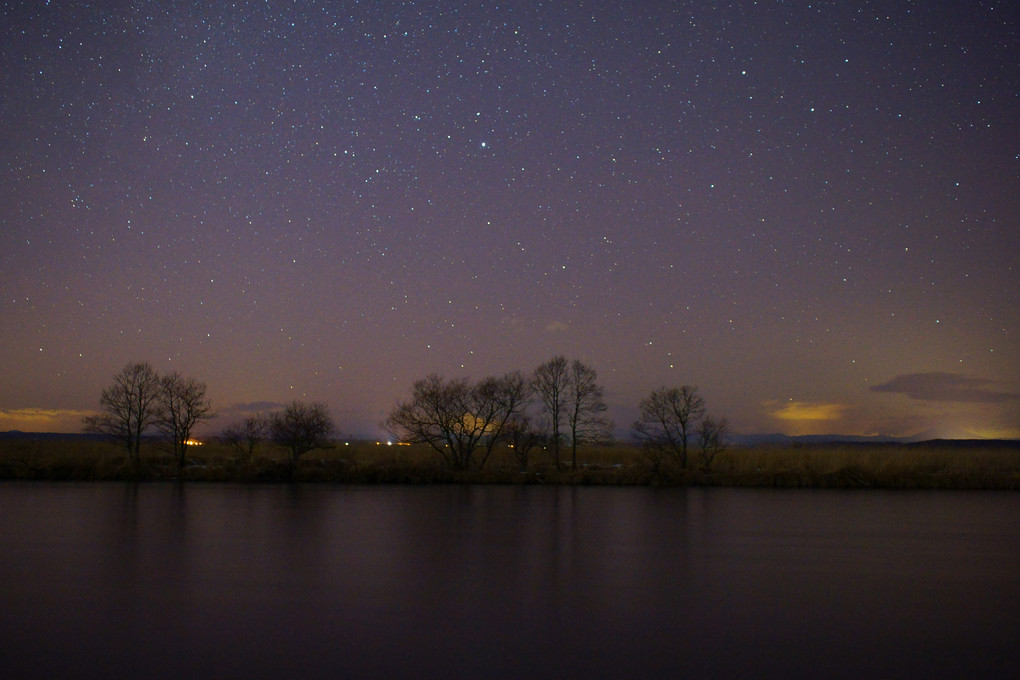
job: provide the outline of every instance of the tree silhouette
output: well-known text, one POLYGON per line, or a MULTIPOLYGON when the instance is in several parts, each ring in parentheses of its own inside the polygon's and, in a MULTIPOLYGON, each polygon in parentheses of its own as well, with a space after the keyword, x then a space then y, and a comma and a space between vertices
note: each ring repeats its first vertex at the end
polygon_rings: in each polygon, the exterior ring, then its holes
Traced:
POLYGON ((549 430, 549 444, 552 448, 555 467, 560 469, 560 447, 562 440, 562 429, 566 412, 569 389, 570 374, 568 361, 564 356, 559 355, 538 366, 533 373, 531 384, 549 430))
POLYGON ((157 428, 171 443, 171 447, 178 469, 182 470, 185 466, 187 449, 190 444, 192 431, 197 423, 207 420, 213 416, 211 404, 206 398, 207 385, 193 378, 185 378, 175 371, 160 378, 156 411, 154 422, 157 428))
POLYGON ((282 411, 271 416, 269 428, 271 438, 273 442, 289 450, 289 467, 292 472, 301 456, 314 449, 332 447, 331 437, 335 428, 326 404, 319 402, 309 404, 299 401, 294 401, 282 411))
POLYGON ((489 377, 473 385, 467 378, 447 380, 435 373, 412 384, 410 400, 399 404, 389 414, 385 426, 396 437, 405 442, 426 444, 452 468, 464 470, 474 467, 481 469, 504 432, 505 426, 526 403, 528 398, 528 383, 518 371, 499 378, 489 377))
POLYGON ((530 419, 527 413, 522 410, 519 414, 508 420, 504 426, 504 438, 507 444, 511 449, 518 463, 521 472, 526 472, 528 467, 531 452, 543 444, 545 438, 539 430, 532 426, 530 419))
POLYGON ((270 420, 265 414, 257 413, 247 417, 241 421, 225 428, 221 435, 223 441, 233 447, 243 458, 250 459, 253 455, 256 446, 266 435, 269 430, 270 420))
POLYGON ((576 469, 577 465, 576 457, 578 445, 582 443, 592 443, 611 439, 613 423, 604 415, 608 407, 604 399, 604 389, 597 381, 596 371, 591 367, 576 359, 570 365, 568 376, 568 395, 566 401, 566 419, 570 432, 572 468, 576 469))
POLYGON ((725 418, 717 419, 706 415, 698 426, 697 435, 699 450, 698 455, 704 472, 710 472, 712 463, 718 454, 726 449, 726 438, 728 434, 728 422, 725 418))
POLYGON ((142 436, 154 422, 157 416, 160 391, 160 380, 155 370, 146 361, 126 365, 124 369, 114 377, 114 383, 102 391, 100 403, 105 412, 83 418, 83 430, 106 435, 123 444, 128 451, 130 466, 137 472, 140 462, 140 444, 142 436))
POLYGON ((679 387, 660 387, 639 402, 640 419, 633 424, 632 429, 633 434, 644 446, 649 448, 654 456, 663 454, 671 458, 682 468, 686 468, 688 459, 688 441, 695 425, 704 414, 706 405, 696 386, 683 385, 679 387))

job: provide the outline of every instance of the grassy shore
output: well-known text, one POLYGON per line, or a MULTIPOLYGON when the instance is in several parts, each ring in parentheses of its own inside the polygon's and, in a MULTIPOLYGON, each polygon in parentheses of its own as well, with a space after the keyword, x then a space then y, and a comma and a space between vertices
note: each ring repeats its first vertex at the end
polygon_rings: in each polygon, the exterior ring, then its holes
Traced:
POLYGON ((538 451, 523 472, 509 449, 497 450, 482 470, 462 471, 445 468, 435 454, 422 446, 387 446, 373 442, 338 442, 335 448, 307 453, 292 471, 282 449, 262 443, 251 458, 243 457, 226 445, 214 442, 190 448, 187 467, 178 471, 171 456, 157 443, 144 444, 139 471, 131 470, 123 449, 110 442, 82 439, 35 438, 29 436, 0 440, 0 480, 172 480, 242 482, 321 482, 363 484, 423 484, 440 483, 638 485, 843 488, 1020 489, 1020 441, 934 441, 911 444, 805 444, 735 447, 719 454, 709 472, 699 469, 694 461, 686 471, 665 463, 656 471, 637 446, 622 444, 580 450, 578 469, 554 468, 547 452, 538 451))

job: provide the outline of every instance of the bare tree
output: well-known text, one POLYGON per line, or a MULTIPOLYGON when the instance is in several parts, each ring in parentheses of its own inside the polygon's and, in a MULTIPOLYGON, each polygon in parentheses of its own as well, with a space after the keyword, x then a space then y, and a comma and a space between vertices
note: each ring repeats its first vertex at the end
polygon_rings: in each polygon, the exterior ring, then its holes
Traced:
POLYGON ((160 377, 156 414, 154 422, 157 428, 170 443, 178 469, 183 469, 186 463, 186 453, 191 441, 191 434, 196 424, 207 420, 214 415, 210 402, 206 398, 207 385, 193 378, 186 378, 176 371, 160 377))
POLYGON ((530 419, 526 412, 522 411, 519 414, 507 421, 504 425, 504 439, 512 451, 518 463, 521 472, 526 472, 528 467, 531 452, 538 448, 545 439, 539 430, 532 426, 530 419))
POLYGON ((299 401, 294 401, 281 412, 273 414, 270 419, 269 430, 272 441, 290 451, 289 465, 292 471, 300 457, 312 449, 332 447, 331 437, 334 432, 335 427, 326 404, 319 402, 309 404, 299 401))
POLYGON ((482 468, 502 435, 506 424, 526 403, 528 398, 528 383, 518 371, 499 378, 491 377, 472 385, 467 378, 447 380, 435 373, 412 384, 410 400, 398 404, 390 413, 385 426, 394 436, 406 442, 427 444, 451 467, 458 469, 482 468))
POLYGON ((710 416, 705 416, 699 425, 697 431, 699 450, 699 458, 704 472, 710 472, 712 463, 718 454, 726 449, 726 438, 728 434, 728 421, 724 418, 718 420, 710 416))
POLYGON ((668 455, 682 468, 686 468, 688 457, 688 441, 695 425, 704 414, 706 405, 696 386, 684 385, 680 387, 662 387, 655 390, 639 403, 640 419, 633 424, 632 431, 635 437, 654 454, 658 453, 668 455))
POLYGON ((122 444, 127 448, 131 465, 137 472, 140 460, 140 442, 143 435, 156 420, 160 390, 160 382, 156 371, 146 361, 126 365, 124 369, 114 377, 114 383, 102 391, 100 403, 105 412, 83 418, 83 429, 87 432, 94 432, 109 436, 122 444))
POLYGON ((249 416, 242 420, 227 427, 221 434, 222 439, 236 450, 241 457, 249 459, 254 455, 254 451, 259 442, 266 437, 269 427, 269 418, 263 414, 258 413, 249 416))
POLYGON ((535 369, 531 382, 533 391, 549 427, 549 443, 553 450, 553 456, 556 467, 560 469, 560 447, 562 439, 562 429, 566 415, 570 378, 569 364, 565 356, 559 355, 540 365, 535 369))
POLYGON ((470 387, 466 378, 458 380, 447 380, 437 374, 431 374, 425 378, 414 382, 411 387, 411 395, 409 400, 396 405, 385 422, 386 429, 399 439, 406 442, 426 444, 441 456, 453 468, 467 468, 484 430, 477 432, 479 421, 474 417, 469 402, 470 387))
POLYGON ((476 407, 491 424, 488 433, 483 440, 482 456, 479 462, 479 470, 484 465, 498 442, 504 438, 506 425, 527 407, 532 395, 530 382, 517 370, 498 377, 489 377, 482 380, 475 386, 476 407))
POLYGON ((572 468, 576 469, 577 465, 576 457, 578 445, 582 443, 592 443, 611 439, 613 423, 604 415, 608 408, 604 398, 604 388, 597 381, 597 373, 593 368, 576 359, 570 365, 568 376, 568 390, 566 420, 570 433, 572 468))

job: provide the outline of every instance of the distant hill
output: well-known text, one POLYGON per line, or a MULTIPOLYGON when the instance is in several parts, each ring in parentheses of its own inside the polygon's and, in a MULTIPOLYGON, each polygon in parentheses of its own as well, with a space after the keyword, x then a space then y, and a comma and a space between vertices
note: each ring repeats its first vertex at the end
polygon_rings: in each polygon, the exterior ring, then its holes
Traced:
POLYGON ((35 432, 27 432, 16 430, 10 430, 12 431, 0 432, 0 440, 20 439, 71 440, 89 440, 93 441, 106 439, 105 435, 92 433, 57 433, 35 432))
POLYGON ((770 434, 739 434, 730 436, 730 442, 739 446, 816 444, 886 444, 919 445, 947 447, 1013 447, 1020 448, 1020 439, 941 438, 925 433, 910 437, 838 435, 812 435, 792 436, 779 433, 770 434))
POLYGON ((806 435, 794 436, 777 433, 767 434, 730 434, 729 439, 733 444, 747 446, 770 444, 782 444, 805 443, 815 444, 824 443, 906 443, 918 440, 914 438, 902 438, 880 435, 872 436, 850 435, 806 435))

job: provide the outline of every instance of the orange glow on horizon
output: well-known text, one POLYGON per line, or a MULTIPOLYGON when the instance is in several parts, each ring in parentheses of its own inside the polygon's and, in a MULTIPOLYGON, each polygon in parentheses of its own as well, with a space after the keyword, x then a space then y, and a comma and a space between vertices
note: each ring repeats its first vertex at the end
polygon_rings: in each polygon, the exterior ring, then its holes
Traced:
POLYGON ((816 404, 805 402, 792 401, 779 408, 771 411, 770 415, 774 418, 786 421, 828 421, 839 420, 847 409, 848 405, 833 403, 820 403, 816 404))

